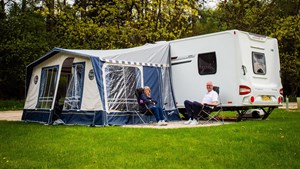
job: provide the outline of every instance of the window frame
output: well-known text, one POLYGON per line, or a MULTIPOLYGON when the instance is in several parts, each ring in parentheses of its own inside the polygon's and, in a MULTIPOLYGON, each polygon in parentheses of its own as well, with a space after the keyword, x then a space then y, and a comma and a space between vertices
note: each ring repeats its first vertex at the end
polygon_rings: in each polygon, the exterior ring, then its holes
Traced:
POLYGON ((266 75, 267 72, 266 61, 265 53, 258 52, 252 51, 252 56, 251 54, 252 61, 252 65, 253 73, 257 75, 266 75), (260 69, 264 72, 258 72, 259 69, 256 67, 255 66, 255 60, 258 60, 256 59, 258 58, 254 59, 255 56, 258 56, 259 55, 263 56, 263 65, 261 66, 265 66, 260 69))
MULTIPOLYGON (((134 94, 136 88, 142 87, 143 81, 143 73, 142 68, 141 66, 127 65, 109 64, 105 64, 103 67, 104 86, 105 92, 104 91, 105 99, 106 111, 109 112, 125 112, 135 110, 136 110, 137 103, 136 105, 136 99, 134 94), (107 72, 108 67, 115 67, 113 66, 120 67, 123 72, 125 68, 134 68, 136 72, 137 71, 140 73, 135 73, 135 78, 134 76, 135 82, 135 86, 130 93, 133 94, 132 97, 127 97, 128 95, 124 97, 111 97, 109 96, 113 93, 108 93, 114 90, 113 89, 110 85, 115 83, 110 80, 115 78, 108 79, 108 75, 109 76, 113 75, 110 73, 118 73, 114 71, 107 72), (118 107, 116 108, 112 106, 120 106, 121 104, 121 107, 125 105, 126 109, 122 109, 118 107), (120 105, 113 105, 117 103, 117 101, 120 105)), ((118 79, 123 81, 122 82, 121 86, 126 88, 125 91, 125 96, 130 89, 128 84, 124 76, 122 74, 122 79, 118 79)), ((122 89, 124 88, 120 89, 118 90, 124 90, 122 89)))
MULTIPOLYGON (((214 51, 212 52, 200 53, 197 55, 198 63, 197 61, 198 67, 198 71, 199 75, 212 75, 217 73, 217 61, 216 52, 214 51), (214 64, 212 65, 201 65, 201 61, 204 60, 200 58, 203 58, 203 55, 207 60, 207 57, 212 56, 214 57, 212 63, 208 63, 210 64, 214 64), (209 72, 205 72, 205 69, 209 69, 207 68, 201 68, 204 66, 212 66, 214 70, 214 71, 209 72)), ((211 60, 210 58, 209 60, 211 60)))
POLYGON ((59 65, 55 65, 53 66, 43 67, 41 71, 41 75, 40 82, 38 98, 36 106, 35 105, 36 109, 52 109, 53 104, 54 100, 54 97, 56 89, 58 76, 59 70, 59 65), (45 81, 48 81, 48 76, 44 77, 50 69, 56 69, 56 71, 54 75, 54 78, 52 78, 53 76, 50 78, 54 80, 50 83, 55 85, 52 86, 51 84, 50 88, 49 88, 47 82, 45 81), (50 90, 48 90, 47 97, 44 96, 47 89, 48 87, 50 90), (43 102, 46 102, 46 106, 43 106, 43 102), (53 92, 51 97, 49 94, 50 93, 53 92), (45 72, 46 70, 47 72, 45 72), (48 105, 47 103, 48 101, 48 105))
POLYGON ((74 69, 74 73, 73 71, 72 74, 71 79, 68 85, 67 91, 65 98, 63 107, 63 111, 76 110, 80 110, 81 108, 83 92, 84 87, 85 69, 85 62, 77 62, 72 64, 72 69, 74 69), (81 85, 81 91, 79 91, 79 97, 75 96, 68 96, 68 93, 70 85, 72 81, 73 75, 75 72, 75 67, 79 65, 82 65, 82 70, 81 74, 82 76, 79 82, 81 85), (76 108, 72 107, 67 107, 66 104, 71 103, 71 104, 68 105, 73 105, 72 103, 76 103, 77 101, 77 106, 76 108))

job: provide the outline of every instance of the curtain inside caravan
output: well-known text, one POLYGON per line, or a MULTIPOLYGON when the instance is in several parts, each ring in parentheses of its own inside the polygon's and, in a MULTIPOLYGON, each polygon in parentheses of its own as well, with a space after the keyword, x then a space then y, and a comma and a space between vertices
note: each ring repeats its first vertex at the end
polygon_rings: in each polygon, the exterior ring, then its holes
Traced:
POLYGON ((138 67, 134 67, 115 65, 107 65, 105 68, 106 96, 107 100, 108 111, 130 111, 135 110, 137 105, 136 103, 135 92, 136 88, 138 88, 142 86, 141 79, 141 71, 138 67))
POLYGON ((67 110, 71 109, 74 110, 80 109, 81 105, 82 93, 83 89, 84 73, 84 63, 76 63, 74 64, 73 65, 73 71, 72 76, 70 80, 66 95, 64 103, 63 110, 67 110))

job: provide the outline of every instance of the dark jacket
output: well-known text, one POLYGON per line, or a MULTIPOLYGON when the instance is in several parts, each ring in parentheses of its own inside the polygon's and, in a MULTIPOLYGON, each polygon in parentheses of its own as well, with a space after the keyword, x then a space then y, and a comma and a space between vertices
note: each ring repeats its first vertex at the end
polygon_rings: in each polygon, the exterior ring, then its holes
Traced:
POLYGON ((146 96, 143 92, 140 97, 140 99, 144 102, 139 104, 144 104, 148 106, 149 109, 153 107, 157 104, 157 100, 156 102, 153 98, 146 96))

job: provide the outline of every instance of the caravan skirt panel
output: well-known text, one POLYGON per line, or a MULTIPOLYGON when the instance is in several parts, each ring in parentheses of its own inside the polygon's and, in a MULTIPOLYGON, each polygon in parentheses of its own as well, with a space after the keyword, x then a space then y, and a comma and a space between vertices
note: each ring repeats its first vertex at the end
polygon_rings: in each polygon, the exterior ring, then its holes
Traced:
POLYGON ((108 125, 118 125, 116 126, 122 125, 135 124, 139 124, 143 123, 143 121, 147 123, 155 122, 156 121, 154 116, 150 115, 143 115, 137 112, 111 112, 107 115, 108 125))
MULTIPOLYGON (((107 115, 108 125, 121 125, 138 124, 142 124, 143 122, 147 123, 151 123, 156 122, 154 115, 145 115, 138 113, 140 112, 134 111, 136 112, 112 112, 107 115)), ((164 116, 167 121, 176 121, 180 120, 179 114, 177 109, 173 110, 164 111, 164 116)))
POLYGON ((49 119, 51 112, 50 110, 41 110, 29 109, 25 109, 23 110, 22 119, 24 121, 37 122, 48 123, 49 121, 49 119))
POLYGON ((180 118, 178 109, 173 109, 175 110, 165 110, 164 112, 166 117, 168 121, 177 121, 182 120, 180 118))
POLYGON ((106 112, 100 111, 69 111, 65 112, 63 111, 60 118, 64 121, 65 124, 72 124, 89 125, 106 125, 106 112))

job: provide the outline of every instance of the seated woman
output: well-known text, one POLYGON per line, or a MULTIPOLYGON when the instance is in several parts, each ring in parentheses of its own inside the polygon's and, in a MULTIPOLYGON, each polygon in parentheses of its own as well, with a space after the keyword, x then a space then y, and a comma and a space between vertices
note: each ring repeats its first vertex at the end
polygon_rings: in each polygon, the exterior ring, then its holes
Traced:
POLYGON ((147 105, 151 112, 153 112, 156 119, 158 123, 158 125, 163 126, 167 125, 167 124, 164 118, 163 113, 163 109, 155 104, 158 103, 152 98, 151 97, 151 93, 150 95, 151 91, 150 88, 147 86, 145 86, 144 89, 144 93, 142 93, 140 98, 141 98, 146 105, 147 105))

